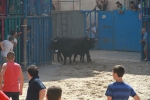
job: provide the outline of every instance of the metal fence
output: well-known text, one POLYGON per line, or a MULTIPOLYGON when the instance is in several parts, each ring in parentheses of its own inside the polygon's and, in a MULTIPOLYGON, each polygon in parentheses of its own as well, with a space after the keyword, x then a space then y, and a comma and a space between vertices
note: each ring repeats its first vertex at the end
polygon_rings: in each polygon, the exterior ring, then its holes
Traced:
POLYGON ((15 14, 15 15, 19 15, 23 14, 23 0, 7 0, 7 7, 6 5, 7 9, 7 13, 10 15, 15 14))
POLYGON ((57 37, 58 36, 63 36, 78 37, 83 37, 85 35, 84 32, 84 14, 80 11, 54 11, 50 14, 52 14, 52 20, 53 34, 53 38, 57 37))
POLYGON ((95 22, 96 24, 99 41, 98 44, 98 49, 109 50, 117 50, 126 51, 141 52, 141 47, 139 43, 139 42, 141 38, 141 20, 139 20, 139 12, 135 12, 128 10, 126 10, 124 14, 118 14, 118 11, 83 11, 85 19, 84 20, 85 25, 84 30, 85 34, 87 34, 86 30, 87 26, 87 25, 91 25, 92 22, 95 22), (132 18, 132 23, 135 25, 129 24, 130 22, 132 18), (127 16, 130 15, 130 17, 127 16))
POLYGON ((27 55, 28 65, 33 64, 40 64, 44 63, 51 62, 51 53, 50 49, 49 49, 52 37, 52 31, 51 26, 52 28, 51 23, 52 23, 51 21, 51 17, 27 17, 28 22, 28 26, 31 26, 31 30, 29 34, 28 32, 27 43, 27 55))

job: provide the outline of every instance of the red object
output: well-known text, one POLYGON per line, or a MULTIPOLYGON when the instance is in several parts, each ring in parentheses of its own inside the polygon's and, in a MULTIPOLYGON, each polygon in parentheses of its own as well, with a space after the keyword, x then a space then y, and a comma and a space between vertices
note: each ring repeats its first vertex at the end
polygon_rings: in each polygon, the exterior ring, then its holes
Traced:
POLYGON ((7 62, 7 67, 6 71, 4 75, 4 82, 3 91, 6 92, 19 92, 19 85, 18 80, 19 82, 20 69, 20 65, 14 62, 7 62))
POLYGON ((0 89, 0 100, 9 100, 9 99, 0 89))
POLYGON ((4 15, 6 15, 6 0, 0 0, 0 13, 4 15))

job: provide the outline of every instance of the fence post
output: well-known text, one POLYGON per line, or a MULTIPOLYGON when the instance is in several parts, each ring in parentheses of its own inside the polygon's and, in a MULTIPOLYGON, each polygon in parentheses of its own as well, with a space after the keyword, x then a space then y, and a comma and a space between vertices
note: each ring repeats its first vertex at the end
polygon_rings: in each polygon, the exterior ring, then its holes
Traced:
POLYGON ((25 17, 23 20, 23 25, 21 25, 23 28, 23 63, 25 69, 27 66, 27 41, 26 43, 27 37, 27 19, 25 17))

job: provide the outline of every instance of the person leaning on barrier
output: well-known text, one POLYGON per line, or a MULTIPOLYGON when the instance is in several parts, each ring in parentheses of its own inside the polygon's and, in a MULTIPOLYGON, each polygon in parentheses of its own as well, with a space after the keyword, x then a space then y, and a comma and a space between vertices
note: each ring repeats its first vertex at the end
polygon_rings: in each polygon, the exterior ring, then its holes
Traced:
POLYGON ((17 36, 21 34, 23 32, 17 32, 13 30, 12 30, 9 36, 8 35, 8 39, 11 35, 12 36, 14 37, 14 49, 17 45, 17 36))
POLYGON ((138 5, 137 7, 134 3, 134 1, 130 1, 130 10, 137 11, 138 9, 138 5))
POLYGON ((117 11, 119 8, 119 6, 120 2, 118 0, 116 3, 117 7, 117 11))
POLYGON ((93 10, 97 10, 96 9, 97 6, 100 10, 105 11, 107 9, 107 5, 108 1, 106 0, 96 0, 96 4, 93 10))
POLYGON ((122 6, 121 2, 119 5, 118 12, 119 14, 123 14, 125 10, 126 9, 122 6))
POLYGON ((46 96, 47 100, 61 100, 62 90, 60 87, 52 86, 47 89, 47 92, 46 96))

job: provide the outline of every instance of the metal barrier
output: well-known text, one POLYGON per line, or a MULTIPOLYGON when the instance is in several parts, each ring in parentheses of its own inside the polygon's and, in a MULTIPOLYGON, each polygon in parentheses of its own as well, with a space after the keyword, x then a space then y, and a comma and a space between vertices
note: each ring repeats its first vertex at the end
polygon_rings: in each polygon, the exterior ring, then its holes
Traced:
MULTIPOLYGON (((10 35, 11 30, 15 30, 16 32, 20 31, 20 17, 6 17, 4 23, 5 21, 4 25, 5 29, 4 31, 5 33, 4 37, 7 41, 8 37, 9 33, 10 35)), ((16 59, 15 59, 17 63, 20 63, 20 37, 18 37, 17 40, 18 44, 17 42, 17 46, 14 51, 15 51, 15 53, 16 59)))
POLYGON ((128 10, 125 11, 124 14, 118 14, 118 11, 114 10, 115 11, 82 11, 85 13, 85 24, 84 31, 86 35, 86 31, 87 23, 86 25, 87 21, 91 26, 91 22, 95 22, 98 29, 98 35, 97 33, 99 40, 98 45, 98 49, 109 50, 115 50, 126 51, 141 52, 139 41, 140 41, 141 33, 140 35, 141 29, 141 21, 140 21, 138 16, 139 14, 139 12, 135 12, 128 10), (132 23, 134 23, 134 27, 132 24, 129 24, 132 19, 132 23), (130 18, 128 17, 130 14, 130 18))
POLYGON ((28 32, 27 49, 27 55, 28 65, 33 64, 40 64, 44 63, 51 62, 51 51, 49 49, 52 37, 52 31, 51 27, 52 22, 51 21, 51 17, 27 17, 28 22, 28 26, 31 26, 31 30, 29 34, 28 32))
POLYGON ((37 15, 46 14, 50 14, 50 13, 51 5, 50 7, 52 0, 35 0, 37 1, 33 0, 27 0, 27 12, 29 16, 37 15))
POLYGON ((57 37, 58 36, 63 36, 78 37, 83 37, 84 35, 84 14, 80 12, 82 11, 54 11, 50 14, 52 14, 52 18, 53 30, 53 38, 57 37))
POLYGON ((7 5, 8 9, 7 10, 7 14, 10 15, 14 14, 17 15, 22 15, 23 13, 23 0, 7 0, 7 5))

